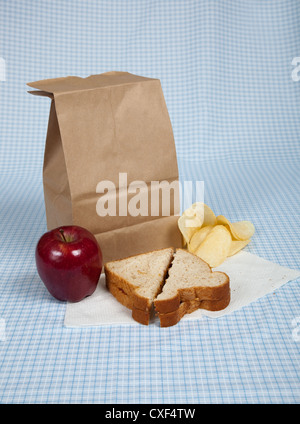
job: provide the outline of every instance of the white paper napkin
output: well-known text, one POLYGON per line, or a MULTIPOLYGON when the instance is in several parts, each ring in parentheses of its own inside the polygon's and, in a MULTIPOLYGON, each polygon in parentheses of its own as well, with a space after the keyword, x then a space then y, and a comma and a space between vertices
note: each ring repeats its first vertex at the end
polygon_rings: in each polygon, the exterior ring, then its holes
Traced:
MULTIPOLYGON (((300 276, 300 271, 287 268, 271 262, 245 251, 242 251, 237 254, 229 258, 220 266, 214 269, 227 273, 230 279, 231 297, 230 304, 224 310, 212 312, 200 309, 190 314, 185 315, 182 320, 200 319, 204 316, 215 318, 231 313, 245 306, 278 288, 289 281, 296 279, 300 276)), ((67 303, 64 325, 68 327, 76 327, 111 324, 121 324, 140 325, 132 319, 131 311, 119 303, 107 290, 105 284, 105 276, 101 275, 96 291, 90 296, 77 303, 67 303)), ((158 318, 155 318, 150 324, 159 324, 158 318)))

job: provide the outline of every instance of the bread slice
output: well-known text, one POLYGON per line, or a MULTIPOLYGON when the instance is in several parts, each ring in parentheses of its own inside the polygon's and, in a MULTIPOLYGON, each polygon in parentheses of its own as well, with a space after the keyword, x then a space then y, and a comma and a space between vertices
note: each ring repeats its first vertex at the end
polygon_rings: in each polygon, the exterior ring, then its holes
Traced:
POLYGON ((175 325, 185 314, 190 313, 200 308, 211 310, 220 310, 225 308, 230 302, 230 293, 229 278, 225 273, 212 271, 208 264, 195 255, 183 249, 177 249, 172 263, 168 272, 168 276, 161 292, 156 298, 154 302, 155 308, 160 320, 161 326, 168 326, 175 325))
POLYGON ((112 261, 105 264, 104 269, 106 277, 106 285, 109 290, 120 303, 132 310, 132 317, 141 324, 148 325, 154 300, 161 290, 165 280, 166 275, 173 257, 174 252, 174 248, 166 248, 115 261, 112 261))

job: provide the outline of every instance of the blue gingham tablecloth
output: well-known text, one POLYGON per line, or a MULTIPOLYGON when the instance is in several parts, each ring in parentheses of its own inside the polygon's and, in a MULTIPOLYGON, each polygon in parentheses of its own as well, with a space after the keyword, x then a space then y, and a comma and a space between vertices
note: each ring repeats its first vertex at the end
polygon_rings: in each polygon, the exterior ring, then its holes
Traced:
POLYGON ((256 233, 246 250, 284 266, 300 270, 299 191, 299 176, 300 81, 292 77, 293 59, 300 56, 300 5, 298 1, 115 1, 18 1, 0 2, 1 67, 5 64, 5 81, 0 82, 0 364, 0 403, 7 403, 256 403, 299 403, 300 399, 300 280, 292 281, 235 313, 221 318, 181 322, 173 327, 162 329, 156 326, 110 326, 83 328, 64 328, 63 323, 66 305, 50 296, 37 275, 34 258, 35 244, 46 228, 42 183, 42 161, 49 109, 49 100, 33 98, 26 93, 26 82, 68 75, 86 76, 111 70, 123 70, 161 80, 174 131, 181 180, 205 181, 205 201, 218 214, 222 214, 234 221, 247 219, 255 223, 256 233))

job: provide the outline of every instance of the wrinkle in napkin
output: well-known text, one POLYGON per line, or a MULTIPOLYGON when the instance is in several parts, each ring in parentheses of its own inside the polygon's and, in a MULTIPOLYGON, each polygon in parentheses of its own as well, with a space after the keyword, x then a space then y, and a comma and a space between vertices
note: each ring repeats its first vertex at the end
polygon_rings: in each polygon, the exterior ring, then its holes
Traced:
MULTIPOLYGON (((200 309, 190 314, 185 315, 182 320, 200 319, 204 316, 212 318, 217 318, 229 314, 246 306, 260 298, 272 292, 288 282, 297 278, 300 276, 300 271, 284 267, 255 255, 245 251, 241 251, 235 255, 226 259, 222 265, 212 270, 225 272, 229 276, 230 280, 231 299, 229 305, 224 309, 220 311, 209 311, 200 309)), ((64 322, 65 327, 77 327, 101 325, 119 324, 142 325, 133 320, 131 311, 119 303, 108 291, 105 284, 105 275, 102 274, 95 292, 90 296, 77 303, 67 303, 64 322)), ((154 318, 149 325, 158 322, 158 318, 154 318)))

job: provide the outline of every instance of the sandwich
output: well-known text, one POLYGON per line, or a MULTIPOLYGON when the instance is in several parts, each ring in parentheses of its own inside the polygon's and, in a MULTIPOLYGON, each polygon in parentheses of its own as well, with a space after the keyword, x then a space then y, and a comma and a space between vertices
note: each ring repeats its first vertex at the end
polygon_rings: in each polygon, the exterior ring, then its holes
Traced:
POLYGON ((104 267, 107 287, 114 297, 123 305, 132 310, 132 316, 135 321, 145 325, 149 323, 154 310, 159 318, 161 327, 167 327, 177 324, 183 316, 201 308, 213 311, 224 309, 230 303, 230 286, 229 278, 225 273, 212 271, 209 265, 197 256, 183 249, 166 248, 106 263, 104 267))

